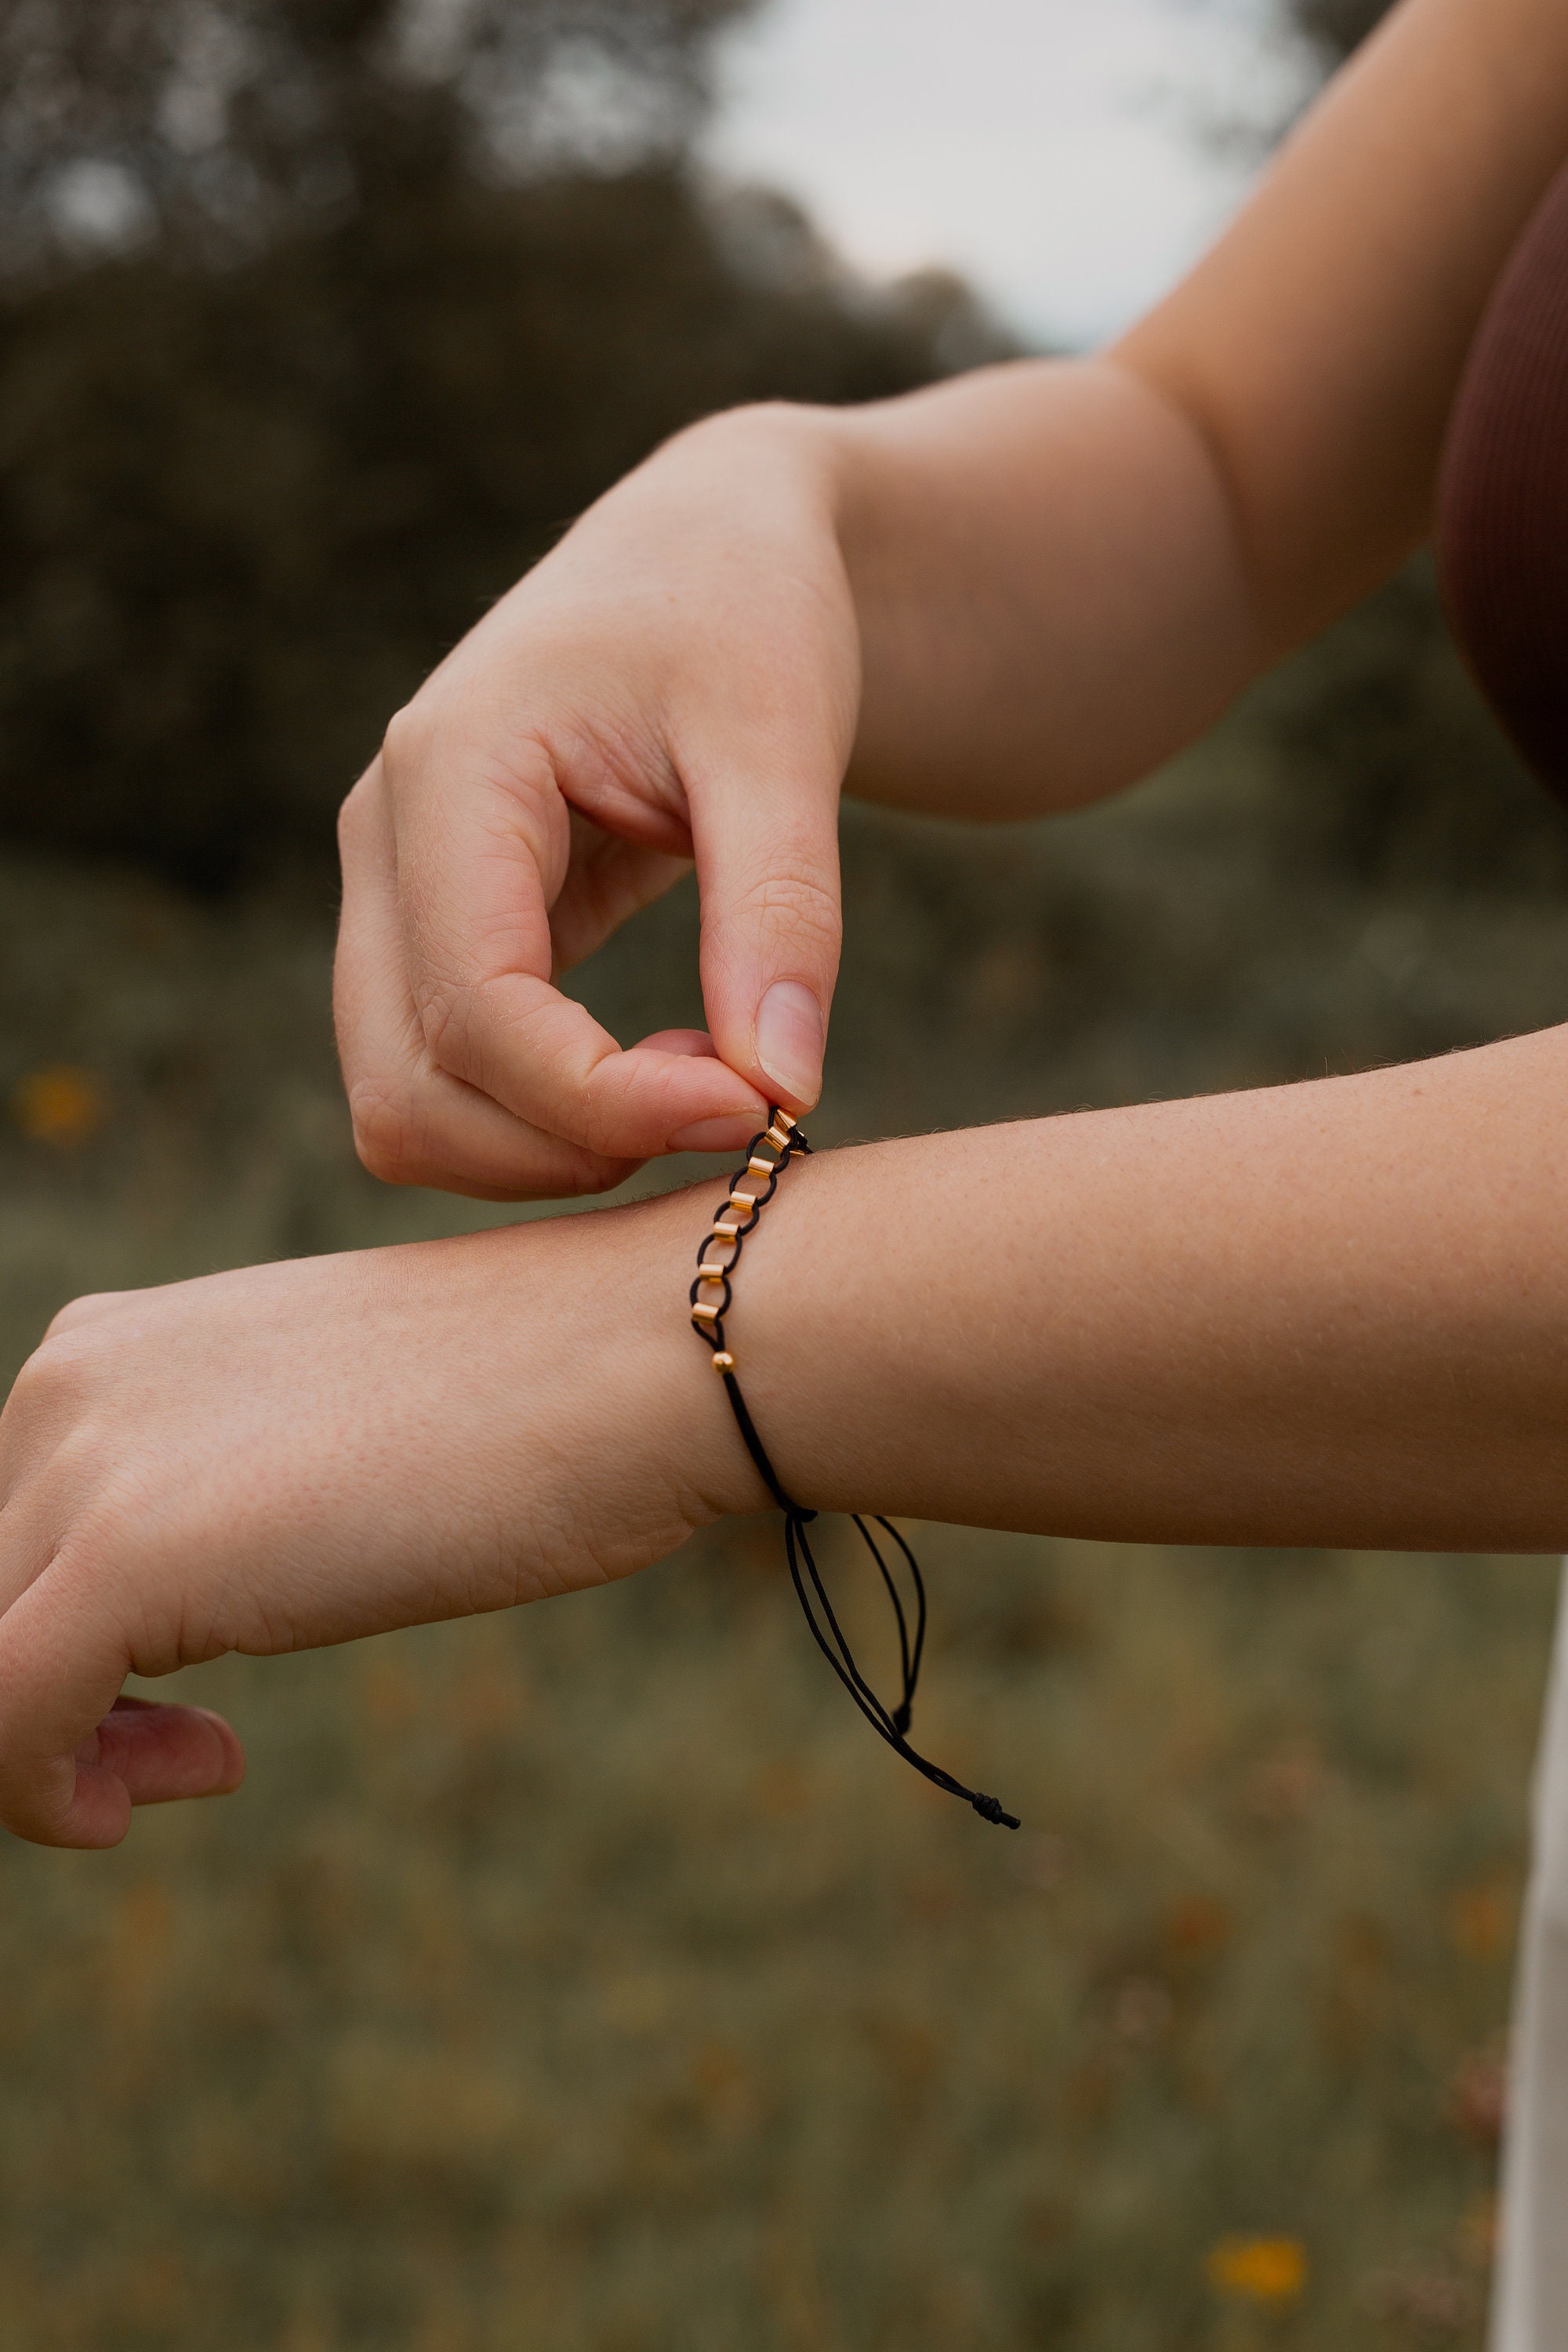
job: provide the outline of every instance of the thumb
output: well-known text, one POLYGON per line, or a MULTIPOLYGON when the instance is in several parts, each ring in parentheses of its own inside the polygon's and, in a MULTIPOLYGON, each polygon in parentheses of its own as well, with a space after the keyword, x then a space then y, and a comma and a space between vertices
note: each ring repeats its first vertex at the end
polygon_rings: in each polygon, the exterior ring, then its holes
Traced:
POLYGON ((701 979, 710 1032, 720 1058, 773 1102, 799 1116, 811 1108, 820 1096, 828 1014, 838 968, 842 932, 836 783, 788 789, 738 780, 691 805, 693 841, 701 908, 701 979))

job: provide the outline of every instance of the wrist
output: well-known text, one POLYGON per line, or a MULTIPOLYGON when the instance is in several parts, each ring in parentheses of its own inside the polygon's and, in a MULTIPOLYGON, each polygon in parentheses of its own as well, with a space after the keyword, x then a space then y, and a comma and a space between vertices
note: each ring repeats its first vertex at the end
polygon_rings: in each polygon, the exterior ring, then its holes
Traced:
POLYGON ((644 479, 697 481, 723 491, 727 500, 767 506, 777 497, 781 512, 793 521, 804 516, 826 525, 836 538, 852 486, 858 443, 840 410, 773 400, 728 410, 700 420, 666 443, 623 488, 644 479))
POLYGON ((693 1329, 687 1298, 700 1244, 725 1193, 725 1177, 719 1172, 689 1189, 595 1214, 551 1221, 582 1250, 584 1313, 598 1325, 594 1348, 584 1360, 585 1401, 600 1444, 616 1447, 629 1475, 649 1477, 690 1528, 769 1507, 769 1499, 745 1452, 709 1354, 693 1329), (605 1301, 602 1317, 592 1302, 605 1301))

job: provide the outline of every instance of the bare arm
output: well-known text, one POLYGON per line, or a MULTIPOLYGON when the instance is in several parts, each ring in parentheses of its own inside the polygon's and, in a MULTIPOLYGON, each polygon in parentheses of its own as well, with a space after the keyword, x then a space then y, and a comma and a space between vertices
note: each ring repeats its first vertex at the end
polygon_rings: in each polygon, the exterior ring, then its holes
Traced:
POLYGON ((1470 339, 1502 262, 1568 151, 1568 13, 1552 0, 1406 0, 1310 111, 1234 226, 1179 288, 1099 361, 1002 369, 841 419, 844 532, 862 636, 865 691, 850 785, 876 797, 960 814, 1022 814, 1089 797, 1140 775, 1208 724, 1244 682, 1389 573, 1426 536, 1443 430, 1470 339))
MULTIPOLYGON (((345 1058, 411 1145, 389 1169, 498 1189, 594 1179, 659 1117, 733 1116, 711 1056, 667 1052, 618 1075, 508 945, 552 919, 569 946, 649 879, 634 860, 571 863, 567 810, 588 806, 611 846, 707 860, 706 981, 735 1066, 753 1051, 756 979, 831 990, 831 860, 822 836, 853 743, 860 643, 868 678, 857 757, 868 790, 897 771, 915 801, 998 809, 1100 789, 1182 736, 1254 666, 1387 566, 1422 529, 1440 421, 1483 287, 1563 146, 1564 23, 1529 0, 1411 0, 1205 269, 1105 364, 1005 373, 855 420, 741 418, 689 437, 613 497, 461 651, 405 733, 415 786, 455 755, 486 782, 471 842, 443 864, 442 797, 372 783, 351 811, 345 1058), (1426 129, 1400 143, 1396 101, 1408 86, 1426 129), (679 1060, 711 1066, 683 1093, 679 1060)), ((784 1478, 804 1501, 1112 1537, 1554 1549, 1568 1540, 1568 1032, 1558 1030, 1402 1071, 879 1146, 793 1169, 749 1255, 730 1336, 784 1478)), ((687 1268, 715 1195, 710 1187, 630 1211, 79 1303, 26 1370, 0 1420, 0 1822, 46 1842, 103 1845, 123 1834, 132 1803, 232 1788, 241 1767, 233 1735, 197 1712, 114 1706, 123 1679, 236 1648, 281 1650, 543 1595, 640 1567, 703 1520, 763 1499, 683 1311, 687 1268)))
MULTIPOLYGON (((847 1150, 790 1168, 748 1251, 726 1330, 752 1410, 786 1486, 802 1502, 1122 1539, 1554 1549, 1568 1539, 1568 1032, 1561 1030, 1405 1069, 1204 1101, 1058 1118, 847 1150)), ((49 1843, 109 1844, 123 1834, 132 1804, 232 1788, 242 1766, 232 1734, 188 1710, 115 1708, 126 1673, 156 1674, 229 1649, 280 1652, 583 1588, 658 1559, 697 1524, 767 1501, 685 1310, 692 1255, 720 1197, 711 1184, 645 1205, 406 1248, 268 1267, 78 1304, 23 1373, 0 1424, 0 1823, 49 1843)))
MULTIPOLYGON (((783 1477, 807 1503, 1128 1540, 1413 1549, 1560 1549, 1568 1539, 1568 1034, 1561 1029, 1403 1068, 1183 1103, 1140 1107, 880 1144, 792 1166, 749 1249, 725 1334, 783 1477)), ((709 1417, 729 1440, 721 1396, 709 1417)))

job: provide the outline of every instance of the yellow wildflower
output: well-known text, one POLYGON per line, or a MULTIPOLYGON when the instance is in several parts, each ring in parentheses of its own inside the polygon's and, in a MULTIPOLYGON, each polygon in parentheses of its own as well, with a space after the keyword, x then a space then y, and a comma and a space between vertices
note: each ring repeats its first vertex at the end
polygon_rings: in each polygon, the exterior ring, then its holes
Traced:
POLYGON ((1205 2266, 1211 2284, 1223 2294, 1257 2303, 1279 2305, 1295 2301, 1303 2293, 1309 2274, 1305 2249, 1297 2239, 1280 2236, 1233 2236, 1223 2237, 1210 2251, 1205 2266))
POLYGON ((100 1086, 89 1072, 67 1065, 51 1065, 25 1076, 14 1091, 10 1111, 16 1126, 28 1140, 58 1146, 73 1146, 85 1140, 100 1125, 107 1108, 100 1086))

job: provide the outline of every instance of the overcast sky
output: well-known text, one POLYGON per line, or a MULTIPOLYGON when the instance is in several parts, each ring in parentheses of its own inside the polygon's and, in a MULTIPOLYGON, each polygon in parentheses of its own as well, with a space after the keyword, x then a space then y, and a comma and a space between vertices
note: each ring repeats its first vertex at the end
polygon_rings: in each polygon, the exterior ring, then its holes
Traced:
POLYGON ((795 194, 851 260, 881 276, 935 263, 960 268, 1018 327, 1047 342, 1083 344, 1110 333, 1173 280, 1246 193, 1250 169, 1197 135, 1201 113, 1277 118, 1305 82, 1302 58, 1279 37, 1269 0, 771 0, 752 26, 731 37, 722 55, 724 100, 706 151, 725 174, 764 181, 795 194))

